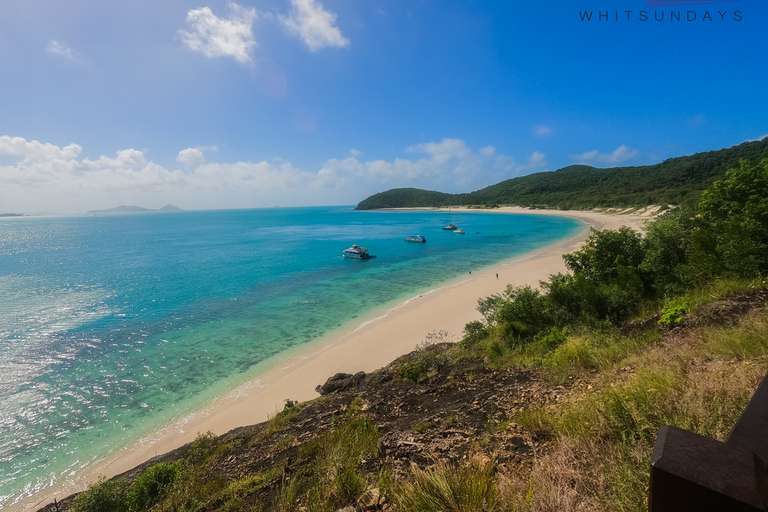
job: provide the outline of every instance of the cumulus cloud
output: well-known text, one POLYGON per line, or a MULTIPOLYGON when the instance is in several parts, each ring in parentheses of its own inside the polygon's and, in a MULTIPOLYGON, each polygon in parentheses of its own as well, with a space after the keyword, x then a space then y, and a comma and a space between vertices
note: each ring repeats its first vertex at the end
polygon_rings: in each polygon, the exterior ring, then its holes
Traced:
POLYGON ((43 161, 68 160, 75 158, 80 154, 82 147, 76 144, 71 144, 62 148, 49 143, 41 143, 35 140, 28 141, 21 137, 0 136, 0 154, 22 157, 22 164, 28 164, 32 162, 43 161))
POLYGON ((205 163, 205 158, 203 152, 200 148, 188 148, 179 152, 176 160, 186 166, 190 167, 198 165, 205 163))
POLYGON ((427 157, 413 160, 398 158, 392 161, 379 160, 363 162, 358 160, 355 155, 342 159, 329 159, 318 174, 317 186, 332 188, 342 187, 356 180, 370 181, 385 186, 398 187, 417 186, 435 189, 451 189, 457 186, 463 189, 486 186, 501 180, 539 170, 546 166, 546 158, 543 153, 535 152, 531 155, 526 163, 517 163, 514 158, 497 152, 491 145, 474 152, 463 140, 447 138, 439 142, 422 143, 407 148, 407 152, 427 155, 427 157))
POLYGON ((337 15, 325 10, 321 4, 315 0, 291 0, 292 8, 288 16, 280 16, 281 23, 286 31, 290 34, 301 38, 308 47, 313 52, 326 47, 347 47, 350 41, 343 37, 338 27, 335 26, 337 15))
POLYGON ((215 150, 216 146, 187 148, 178 152, 177 159, 184 169, 168 169, 147 159, 143 151, 128 148, 116 151, 114 156, 84 157, 82 146, 71 144, 62 147, 20 137, 0 136, 0 154, 4 162, 13 161, 10 165, 0 165, 0 203, 4 210, 25 212, 50 211, 70 213, 112 207, 120 204, 157 205, 172 203, 183 208, 244 208, 275 205, 348 204, 387 188, 411 186, 451 192, 473 190, 512 177, 540 170, 546 166, 546 155, 535 151, 522 163, 490 146, 475 150, 460 139, 447 138, 440 141, 417 144, 403 149, 411 157, 362 161, 360 152, 351 149, 349 156, 327 160, 318 171, 305 171, 282 159, 229 163, 207 162, 205 156, 215 150))
POLYGON ((252 25, 258 16, 257 11, 251 8, 246 8, 234 2, 228 2, 229 18, 219 18, 207 7, 191 10, 187 13, 187 22, 190 27, 189 31, 180 30, 179 34, 183 43, 194 51, 201 53, 209 58, 224 57, 231 57, 244 64, 251 62, 251 51, 256 45, 252 29, 252 25))
POLYGON ((283 199, 301 195, 296 192, 317 176, 302 171, 285 162, 240 162, 232 164, 204 163, 202 151, 196 148, 179 151, 179 159, 190 167, 192 171, 171 170, 147 160, 143 152, 135 149, 118 150, 113 157, 103 156, 93 159, 81 156, 82 146, 72 144, 62 147, 20 137, 0 136, 0 156, 15 157, 16 162, 10 165, 0 166, 0 202, 4 210, 73 212, 93 208, 110 207, 129 201, 140 204, 152 198, 164 204, 175 198, 210 201, 205 207, 249 207, 260 206, 254 200, 270 201, 282 195, 283 199), (238 194, 242 195, 241 204, 234 204, 230 199, 238 194))
POLYGON ((571 159, 580 163, 591 164, 596 163, 610 165, 616 165, 634 159, 639 153, 639 151, 632 149, 625 145, 621 145, 611 153, 600 153, 597 149, 580 154, 571 156, 571 159))

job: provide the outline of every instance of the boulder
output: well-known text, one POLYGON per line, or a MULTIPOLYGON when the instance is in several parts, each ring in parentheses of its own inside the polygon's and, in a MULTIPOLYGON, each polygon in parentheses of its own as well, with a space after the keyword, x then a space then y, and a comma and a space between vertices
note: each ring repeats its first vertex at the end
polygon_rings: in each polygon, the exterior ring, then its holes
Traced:
POLYGON ((361 371, 353 375, 345 373, 339 373, 327 379, 327 380, 323 385, 319 385, 314 389, 321 395, 325 395, 339 391, 357 387, 364 382, 366 376, 365 372, 361 371))

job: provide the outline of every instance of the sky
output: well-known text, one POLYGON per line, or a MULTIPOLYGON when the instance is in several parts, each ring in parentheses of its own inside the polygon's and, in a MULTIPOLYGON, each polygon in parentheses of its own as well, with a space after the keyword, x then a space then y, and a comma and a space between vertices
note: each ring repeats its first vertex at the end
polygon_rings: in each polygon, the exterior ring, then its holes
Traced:
POLYGON ((157 209, 168 203, 184 209, 257 208, 279 206, 353 205, 374 193, 397 187, 415 187, 454 193, 473 191, 509 178, 581 163, 603 167, 653 164, 672 157, 725 148, 768 135, 768 68, 765 64, 768 3, 764 0, 720 2, 652 0, 555 0, 540 2, 463 0, 134 0, 125 3, 96 0, 24 0, 0 4, 0 212, 78 214, 125 204, 157 209))

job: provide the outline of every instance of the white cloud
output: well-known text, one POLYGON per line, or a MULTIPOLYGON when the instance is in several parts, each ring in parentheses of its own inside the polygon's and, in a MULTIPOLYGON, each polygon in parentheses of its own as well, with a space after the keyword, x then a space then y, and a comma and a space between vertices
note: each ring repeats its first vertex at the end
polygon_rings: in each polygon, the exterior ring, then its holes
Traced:
POLYGON ((21 137, 4 136, 0 136, 0 154, 23 157, 23 163, 27 164, 31 162, 42 161, 64 160, 76 158, 80 154, 82 147, 76 144, 71 144, 63 148, 47 143, 43 144, 35 140, 28 141, 21 137))
POLYGON ((544 153, 533 152, 523 164, 489 146, 474 151, 461 139, 451 139, 414 145, 404 150, 415 157, 365 161, 360 159, 361 152, 352 149, 350 156, 329 160, 317 171, 305 171, 282 159, 254 162, 219 163, 204 161, 217 146, 188 148, 178 152, 177 160, 185 168, 172 170, 148 160, 142 151, 130 148, 117 151, 113 157, 103 156, 93 159, 83 156, 81 146, 72 144, 62 147, 20 137, 0 136, 0 155, 3 161, 15 161, 10 165, 0 165, 0 203, 3 211, 81 213, 89 209, 110 208, 120 204, 135 204, 154 208, 169 203, 185 208, 244 208, 277 205, 348 204, 356 202, 371 194, 388 188, 412 186, 450 192, 474 190, 509 178, 539 170, 547 165, 544 153))
POLYGON ((391 162, 381 160, 362 162, 353 156, 342 160, 336 159, 328 160, 318 174, 317 186, 329 188, 343 187, 354 181, 369 181, 383 187, 398 187, 417 186, 440 190, 454 189, 465 190, 469 188, 486 186, 502 180, 539 170, 546 166, 546 158, 543 153, 534 152, 525 164, 519 164, 512 157, 499 153, 491 146, 485 147, 476 152, 469 148, 462 139, 443 139, 442 141, 418 144, 407 148, 407 152, 427 154, 428 158, 412 160, 398 158, 391 162))
POLYGON ((438 143, 429 143, 419 144, 408 148, 408 152, 417 152, 430 154, 435 162, 440 164, 445 163, 454 158, 464 158, 471 153, 465 142, 459 139, 449 139, 447 138, 438 143))
POLYGON ((176 160, 186 166, 190 167, 198 165, 205 163, 205 157, 202 150, 199 148, 187 148, 179 152, 176 160))
POLYGON ((231 57, 243 64, 251 62, 251 51, 256 44, 251 26, 258 15, 256 10, 247 8, 233 2, 229 2, 228 7, 230 14, 230 18, 220 18, 214 15, 209 7, 204 7, 189 11, 187 15, 187 21, 190 26, 190 32, 180 30, 179 34, 184 44, 194 51, 200 52, 208 58, 225 57, 231 57))
POLYGON ((553 132, 553 130, 550 126, 546 125, 538 125, 533 128, 533 131, 536 136, 544 138, 550 136, 553 132))
POLYGON ((639 151, 632 149, 625 145, 621 145, 611 153, 600 153, 597 149, 580 154, 571 156, 571 159, 577 162, 588 164, 597 163, 611 165, 616 165, 634 159, 639 153, 639 151))
POLYGON ((49 54, 61 57, 68 61, 75 63, 82 64, 83 60, 79 53, 65 43, 55 40, 51 40, 46 47, 46 52, 49 54))
POLYGON ((325 10, 321 4, 315 0, 290 0, 292 5, 291 13, 287 16, 280 16, 280 20, 285 30, 290 34, 301 38, 309 48, 313 52, 326 47, 347 47, 350 43, 348 39, 344 38, 339 29, 335 25, 337 15, 325 10))

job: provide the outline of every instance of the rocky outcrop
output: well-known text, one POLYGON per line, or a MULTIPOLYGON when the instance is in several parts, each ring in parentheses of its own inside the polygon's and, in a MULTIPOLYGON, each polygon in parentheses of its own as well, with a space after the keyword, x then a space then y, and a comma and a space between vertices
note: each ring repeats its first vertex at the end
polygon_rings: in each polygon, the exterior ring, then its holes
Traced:
POLYGON ((366 376, 365 372, 361 371, 353 375, 345 373, 338 373, 331 377, 322 385, 318 385, 315 389, 320 395, 324 395, 359 387, 365 380, 366 376))

